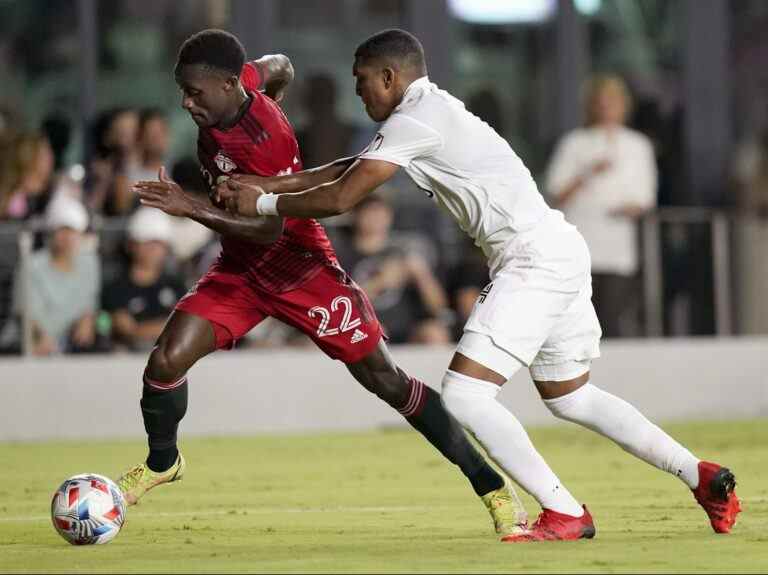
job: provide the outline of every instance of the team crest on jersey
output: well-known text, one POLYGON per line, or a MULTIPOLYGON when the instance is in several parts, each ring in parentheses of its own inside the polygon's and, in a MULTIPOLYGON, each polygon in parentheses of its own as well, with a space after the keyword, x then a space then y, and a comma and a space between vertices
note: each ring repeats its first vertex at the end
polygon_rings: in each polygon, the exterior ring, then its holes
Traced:
POLYGON ((233 171, 238 167, 233 160, 221 152, 218 152, 213 160, 221 172, 228 173, 233 171))

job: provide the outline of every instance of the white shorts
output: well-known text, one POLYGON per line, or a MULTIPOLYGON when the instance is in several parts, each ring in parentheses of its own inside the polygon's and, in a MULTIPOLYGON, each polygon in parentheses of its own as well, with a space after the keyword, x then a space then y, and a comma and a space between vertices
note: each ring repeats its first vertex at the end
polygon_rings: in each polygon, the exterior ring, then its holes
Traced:
POLYGON ((599 357, 600 326, 591 299, 592 292, 589 254, 585 241, 575 228, 570 226, 526 247, 529 258, 526 262, 510 258, 511 263, 503 267, 481 294, 464 328, 464 334, 458 345, 458 352, 508 378, 522 365, 529 367, 532 377, 539 381, 563 381, 577 377, 589 370, 590 360, 599 357))

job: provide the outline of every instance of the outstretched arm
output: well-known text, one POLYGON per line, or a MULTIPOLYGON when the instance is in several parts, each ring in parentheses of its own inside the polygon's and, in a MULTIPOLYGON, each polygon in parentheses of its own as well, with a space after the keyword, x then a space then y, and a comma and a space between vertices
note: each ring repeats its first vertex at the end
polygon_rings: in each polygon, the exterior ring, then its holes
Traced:
POLYGON ((280 102, 283 98, 286 88, 294 80, 294 72, 293 67, 288 57, 282 54, 276 54, 272 55, 265 55, 252 62, 258 67, 262 80, 262 87, 264 93, 275 101, 280 102))
POLYGON ((256 243, 272 243, 281 236, 283 228, 283 221, 281 217, 268 217, 254 218, 228 212, 212 205, 206 200, 184 192, 179 185, 166 177, 165 170, 161 167, 159 173, 159 181, 139 181, 134 188, 137 192, 143 205, 154 207, 174 216, 190 218, 223 235, 235 237, 256 243))
MULTIPOLYGON (((260 186, 266 193, 282 194, 299 192, 334 181, 341 177, 357 159, 355 156, 336 160, 323 166, 291 174, 271 177, 266 177, 249 174, 234 174, 231 178, 243 183, 260 186)), ((220 190, 225 190, 227 185, 225 181, 218 184, 214 194, 218 202, 220 190)))
POLYGON ((228 210, 243 216, 276 215, 306 218, 318 218, 334 216, 348 211, 367 195, 392 177, 398 169, 398 165, 386 161, 365 159, 357 160, 339 179, 296 193, 266 194, 261 187, 233 180, 227 180, 227 185, 219 190, 219 195, 226 203, 228 210))

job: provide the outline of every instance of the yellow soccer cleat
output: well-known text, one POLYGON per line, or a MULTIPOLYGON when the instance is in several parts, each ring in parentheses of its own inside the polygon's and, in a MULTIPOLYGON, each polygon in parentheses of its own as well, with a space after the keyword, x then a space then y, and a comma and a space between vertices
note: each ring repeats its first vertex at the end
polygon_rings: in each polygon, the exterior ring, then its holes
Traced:
POLYGON ((159 485, 176 481, 181 480, 185 470, 186 465, 183 457, 180 452, 177 459, 172 467, 163 472, 154 472, 144 463, 138 464, 129 470, 119 478, 116 482, 122 492, 127 505, 135 505, 144 494, 151 489, 159 485))
POLYGON ((494 522, 496 533, 503 537, 515 534, 519 535, 527 532, 528 522, 528 515, 522 503, 519 499, 514 489, 511 485, 505 484, 504 486, 481 497, 494 522))

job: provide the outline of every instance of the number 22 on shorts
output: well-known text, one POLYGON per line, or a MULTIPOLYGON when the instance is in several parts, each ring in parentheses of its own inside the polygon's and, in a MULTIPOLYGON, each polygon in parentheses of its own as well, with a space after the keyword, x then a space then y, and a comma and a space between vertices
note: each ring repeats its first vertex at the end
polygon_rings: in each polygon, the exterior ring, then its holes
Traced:
POLYGON ((349 331, 356 328, 362 324, 360 318, 351 319, 352 311, 352 303, 349 297, 343 296, 338 296, 331 301, 330 312, 327 308, 320 306, 316 306, 307 311, 310 318, 320 317, 320 322, 317 331, 318 337, 323 337, 335 335, 349 331), (329 327, 332 313, 339 311, 340 307, 344 307, 342 319, 339 327, 329 327))

